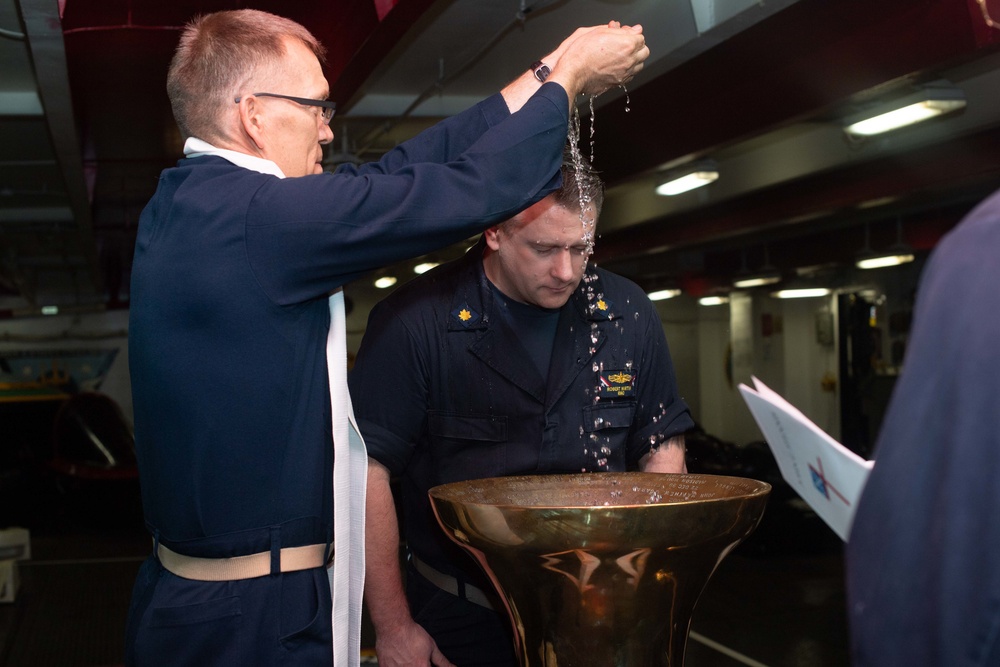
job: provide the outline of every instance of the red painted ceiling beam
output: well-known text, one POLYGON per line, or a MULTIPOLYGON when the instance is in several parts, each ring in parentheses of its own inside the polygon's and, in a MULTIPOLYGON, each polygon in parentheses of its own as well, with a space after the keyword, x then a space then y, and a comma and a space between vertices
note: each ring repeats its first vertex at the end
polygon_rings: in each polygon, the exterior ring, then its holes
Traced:
MULTIPOLYGON (((227 9, 250 7, 278 14, 303 23, 327 48, 326 76, 331 82, 333 99, 343 102, 353 95, 378 64, 398 42, 412 25, 432 4, 434 0, 342 0, 338 2, 312 2, 290 3, 280 0, 259 0, 252 2, 177 0, 167 3, 156 0, 75 0, 67 3, 63 17, 63 29, 69 41, 84 33, 101 33, 102 44, 90 44, 116 54, 121 68, 128 68, 128 51, 117 41, 127 34, 147 34, 160 29, 173 34, 164 47, 163 40, 157 40, 147 48, 161 51, 157 61, 169 61, 181 27, 197 15, 227 9)), ((156 83, 165 82, 166 70, 144 72, 156 83)))

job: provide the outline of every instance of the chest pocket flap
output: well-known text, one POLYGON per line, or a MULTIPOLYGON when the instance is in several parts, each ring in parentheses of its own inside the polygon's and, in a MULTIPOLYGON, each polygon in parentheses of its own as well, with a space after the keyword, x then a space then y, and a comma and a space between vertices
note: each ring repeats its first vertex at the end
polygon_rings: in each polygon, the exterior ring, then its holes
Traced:
POLYGON ((428 432, 435 437, 487 442, 502 442, 507 440, 507 416, 486 416, 465 415, 431 410, 428 414, 428 432))
POLYGON ((634 401, 627 402, 601 403, 584 408, 583 415, 583 426, 586 432, 593 432, 608 429, 627 428, 631 426, 636 409, 636 405, 634 401))

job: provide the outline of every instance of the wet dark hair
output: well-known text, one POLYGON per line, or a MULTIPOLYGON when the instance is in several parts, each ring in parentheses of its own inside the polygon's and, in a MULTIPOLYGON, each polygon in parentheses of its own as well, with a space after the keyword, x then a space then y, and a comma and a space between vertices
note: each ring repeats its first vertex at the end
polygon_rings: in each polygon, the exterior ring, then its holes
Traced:
POLYGON ((604 184, 597 171, 592 166, 586 156, 578 154, 578 162, 573 156, 573 152, 568 145, 563 156, 563 163, 561 167, 562 179, 562 184, 559 190, 554 193, 557 203, 564 208, 576 212, 580 212, 581 202, 592 206, 595 214, 595 221, 599 217, 604 197, 604 184))

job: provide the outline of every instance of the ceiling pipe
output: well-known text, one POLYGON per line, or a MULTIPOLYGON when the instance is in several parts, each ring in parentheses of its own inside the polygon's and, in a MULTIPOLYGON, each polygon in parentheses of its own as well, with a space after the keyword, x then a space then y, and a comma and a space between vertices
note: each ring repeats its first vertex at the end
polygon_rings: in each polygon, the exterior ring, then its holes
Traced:
POLYGON ((89 191, 80 166, 82 159, 71 100, 72 99, 66 61, 65 44, 61 30, 61 23, 54 11, 59 8, 45 0, 16 0, 24 23, 30 55, 35 69, 39 95, 46 113, 45 117, 56 158, 62 174, 79 236, 76 240, 77 251, 86 258, 88 269, 88 294, 99 295, 103 293, 102 273, 99 267, 93 233, 89 191))
POLYGON ((357 154, 366 154, 378 140, 407 118, 428 99, 438 94, 482 59, 512 29, 523 24, 534 14, 550 6, 566 2, 566 0, 542 0, 527 6, 525 0, 521 0, 520 8, 512 20, 499 29, 478 51, 450 74, 446 75, 443 58, 439 63, 438 78, 413 100, 403 112, 395 118, 387 121, 361 139, 363 143, 357 154))

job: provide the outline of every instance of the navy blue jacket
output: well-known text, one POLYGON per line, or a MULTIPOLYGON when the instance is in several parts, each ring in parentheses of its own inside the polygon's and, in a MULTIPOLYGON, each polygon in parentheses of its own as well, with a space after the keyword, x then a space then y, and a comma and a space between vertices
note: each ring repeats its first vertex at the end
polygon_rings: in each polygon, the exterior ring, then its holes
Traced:
POLYGON ((943 239, 930 258, 921 279, 903 371, 896 384, 875 450, 875 465, 860 501, 847 545, 847 587, 853 660, 855 665, 878 667, 888 665, 968 667, 1000 664, 1000 392, 1000 191, 989 198, 943 239))
POLYGON ((635 283, 600 269, 589 268, 574 295, 560 311, 548 377, 544 379, 506 320, 498 316, 495 293, 482 271, 482 242, 462 258, 433 270, 400 288, 373 310, 349 381, 356 415, 370 455, 402 479, 404 531, 409 549, 440 570, 469 579, 488 590, 490 586, 474 563, 447 540, 431 513, 426 490, 441 483, 495 476, 633 469, 651 447, 694 426, 685 403, 678 395, 673 367, 659 317, 648 298, 635 283))
POLYGON ((218 157, 190 158, 163 172, 157 191, 140 218, 131 285, 130 365, 135 413, 135 433, 146 522, 164 544, 178 552, 203 557, 226 557, 268 550, 274 541, 285 547, 329 541, 332 529, 332 441, 325 344, 330 321, 326 294, 366 271, 463 239, 533 203, 558 185, 558 171, 567 130, 567 96, 560 86, 548 83, 513 116, 499 94, 402 145, 376 164, 287 180, 247 170, 218 157))

